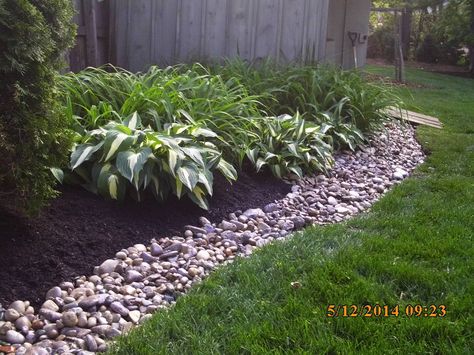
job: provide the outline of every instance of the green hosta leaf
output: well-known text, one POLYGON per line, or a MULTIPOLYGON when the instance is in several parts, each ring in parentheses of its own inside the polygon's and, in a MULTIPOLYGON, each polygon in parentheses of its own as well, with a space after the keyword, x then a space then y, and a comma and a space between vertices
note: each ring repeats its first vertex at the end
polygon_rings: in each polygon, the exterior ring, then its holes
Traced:
POLYGON ((219 164, 218 162, 217 168, 229 182, 237 180, 237 172, 233 166, 229 163, 223 159, 220 159, 219 164))
POLYGON ((198 182, 199 181, 199 177, 198 173, 196 169, 190 165, 186 165, 178 168, 177 173, 179 179, 183 184, 185 186, 190 190, 193 190, 198 182))
POLYGON ((95 145, 89 143, 77 145, 71 155, 71 170, 75 169, 79 166, 85 161, 89 160, 93 154, 99 150, 104 144, 103 141, 95 145))
POLYGON ((136 137, 128 135, 122 132, 114 131, 108 133, 105 139, 104 144, 104 154, 105 158, 102 160, 107 163, 118 151, 122 151, 128 149, 132 146, 135 141, 136 137))
POLYGON ((64 179, 64 174, 63 170, 59 168, 53 167, 54 168, 50 168, 50 170, 53 175, 59 183, 63 183, 64 179))
POLYGON ((207 210, 209 209, 209 205, 204 192, 199 186, 196 186, 193 190, 192 192, 188 193, 188 197, 199 206, 203 209, 207 210))
POLYGON ((152 154, 152 150, 147 147, 141 149, 137 152, 131 151, 127 151, 121 152, 117 155, 116 164, 118 170, 122 175, 124 177, 131 182, 132 182, 137 190, 139 189, 139 179, 140 173, 148 159, 152 154))

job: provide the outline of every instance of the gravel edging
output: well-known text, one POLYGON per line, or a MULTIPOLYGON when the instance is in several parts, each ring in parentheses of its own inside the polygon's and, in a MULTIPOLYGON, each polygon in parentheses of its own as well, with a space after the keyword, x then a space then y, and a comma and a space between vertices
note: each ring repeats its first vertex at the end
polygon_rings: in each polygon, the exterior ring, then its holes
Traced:
POLYGON ((35 311, 28 301, 15 301, 5 309, 0 306, 0 353, 9 347, 18 354, 34 355, 51 354, 88 354, 107 350, 107 341, 126 332, 150 318, 155 311, 171 306, 179 295, 184 293, 222 263, 230 262, 238 256, 249 256, 253 250, 273 241, 285 239, 289 234, 310 224, 326 224, 340 222, 366 210, 392 186, 399 183, 424 161, 424 155, 411 126, 402 127, 392 123, 368 145, 355 152, 342 152, 336 156, 335 165, 329 177, 319 175, 291 181, 292 188, 286 197, 264 207, 231 213, 227 219, 216 224, 201 216, 199 226, 185 226, 183 237, 153 239, 149 245, 138 244, 120 251, 112 258, 95 267, 93 276, 79 276, 74 282, 64 282, 48 291, 39 312, 35 311))

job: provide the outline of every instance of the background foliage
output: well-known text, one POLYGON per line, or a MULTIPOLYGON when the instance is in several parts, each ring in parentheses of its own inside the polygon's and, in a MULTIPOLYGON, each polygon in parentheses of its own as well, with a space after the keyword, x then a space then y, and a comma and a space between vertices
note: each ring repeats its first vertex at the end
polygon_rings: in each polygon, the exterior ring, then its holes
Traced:
MULTIPOLYGON (((449 64, 472 65, 474 54, 474 0, 451 0, 447 1, 433 0, 373 0, 373 7, 390 8, 405 8, 407 13, 402 24, 405 47, 405 54, 407 58, 425 62, 449 64)), ((373 33, 370 38, 368 53, 369 57, 377 57, 392 60, 394 56, 393 52, 395 24, 393 13, 377 13, 373 12, 371 18, 371 26, 373 33)))
POLYGON ((56 72, 61 66, 63 53, 73 43, 74 29, 72 22, 72 5, 70 0, 0 0, 0 80, 1 84, 0 93, 0 201, 33 211, 43 204, 46 199, 54 194, 52 187, 54 182, 48 167, 58 165, 64 161, 70 144, 66 131, 67 123, 62 115, 55 87, 56 72))

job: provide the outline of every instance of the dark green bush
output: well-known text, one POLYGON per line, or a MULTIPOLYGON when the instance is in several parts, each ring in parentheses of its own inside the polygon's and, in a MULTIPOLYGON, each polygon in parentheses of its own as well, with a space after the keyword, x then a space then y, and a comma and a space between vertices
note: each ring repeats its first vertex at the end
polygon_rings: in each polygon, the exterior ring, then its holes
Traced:
POLYGON ((50 197, 54 195, 53 185, 54 181, 49 168, 61 164, 66 157, 70 143, 67 131, 67 124, 58 101, 55 86, 57 70, 62 67, 64 51, 73 44, 74 36, 73 13, 72 2, 68 0, 0 0, 0 187, 0 201, 32 212, 36 210, 50 197))

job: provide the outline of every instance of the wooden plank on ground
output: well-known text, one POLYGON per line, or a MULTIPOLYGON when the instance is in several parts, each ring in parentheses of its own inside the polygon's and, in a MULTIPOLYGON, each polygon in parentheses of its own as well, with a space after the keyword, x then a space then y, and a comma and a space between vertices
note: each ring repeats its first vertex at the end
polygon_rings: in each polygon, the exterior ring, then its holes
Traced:
POLYGON ((390 107, 385 111, 394 118, 406 120, 413 123, 425 125, 432 127, 441 129, 443 126, 441 122, 437 118, 419 113, 414 112, 403 109, 401 110, 394 107, 390 107))

